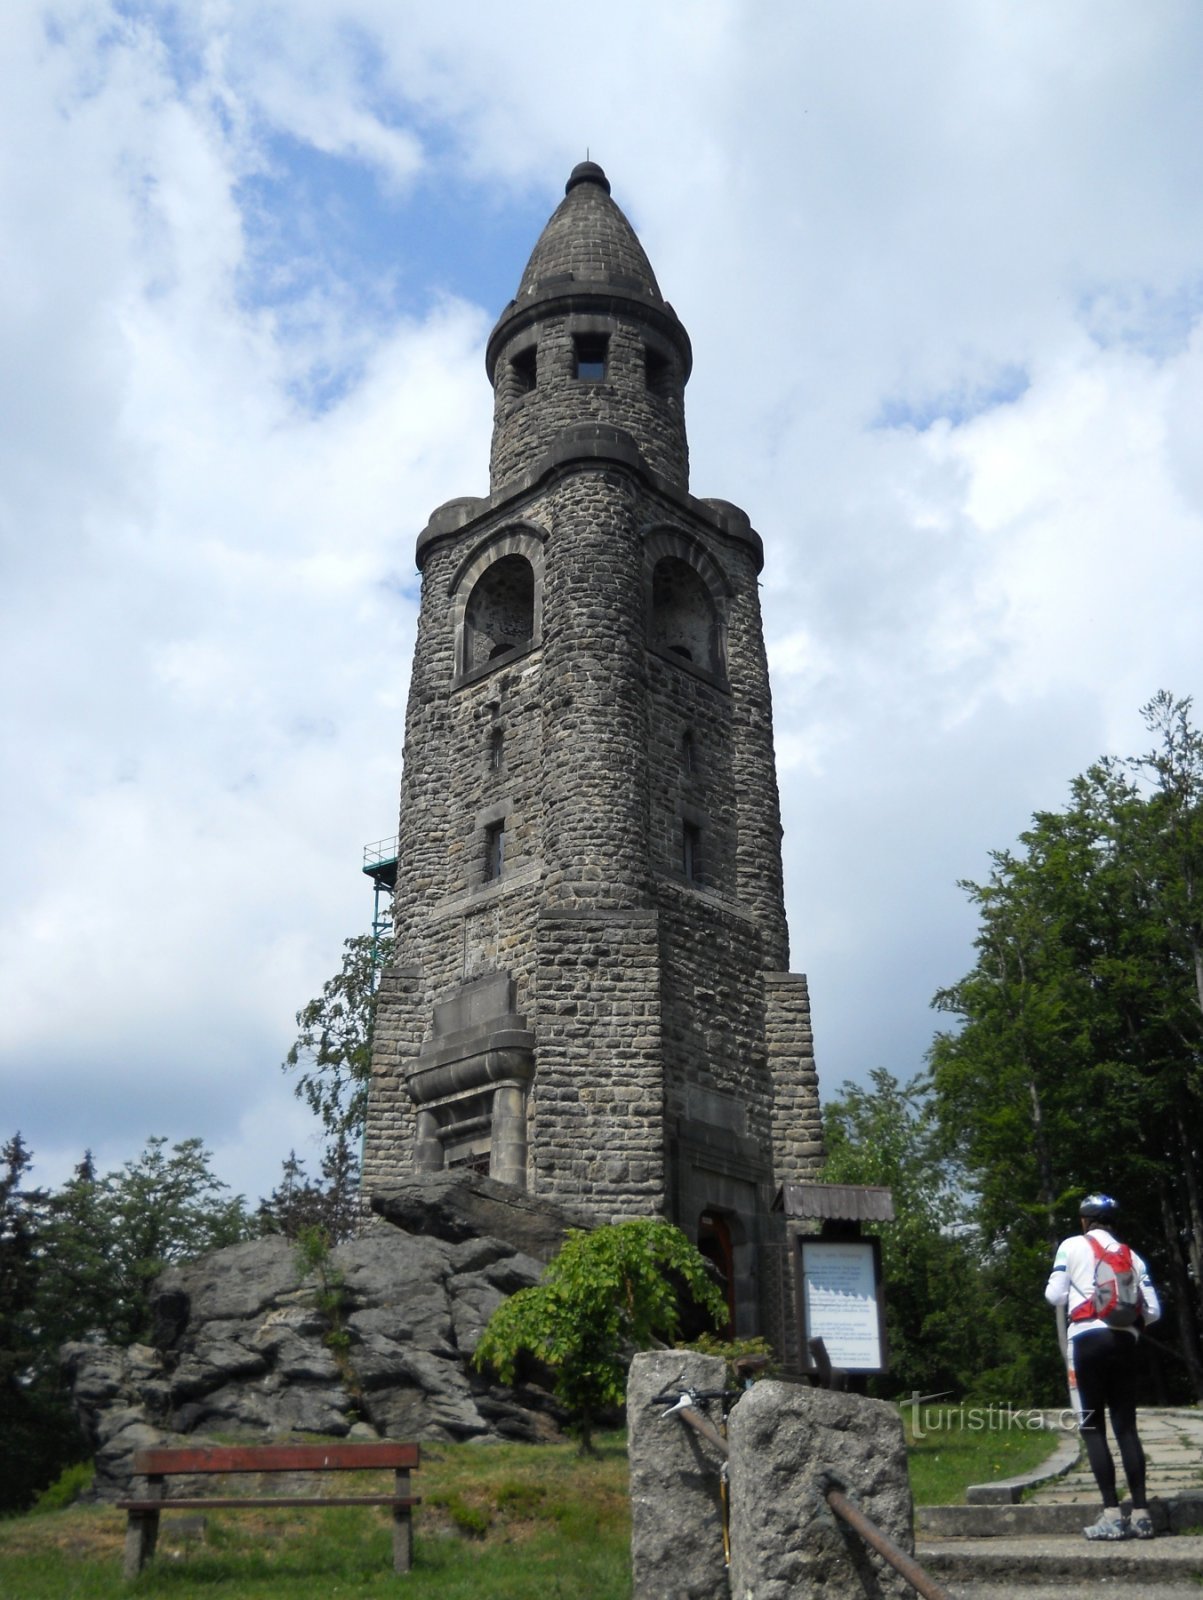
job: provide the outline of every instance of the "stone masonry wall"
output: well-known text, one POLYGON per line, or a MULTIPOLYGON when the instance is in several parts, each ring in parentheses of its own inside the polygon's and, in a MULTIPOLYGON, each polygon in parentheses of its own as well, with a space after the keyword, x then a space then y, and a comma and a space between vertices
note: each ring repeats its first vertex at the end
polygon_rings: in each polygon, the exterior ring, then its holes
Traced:
POLYGON ((736 808, 736 890, 745 909, 757 918, 762 934, 762 961, 767 968, 784 969, 789 965, 789 942, 785 915, 781 841, 782 834, 773 737, 771 696, 760 609, 757 568, 748 549, 733 543, 725 561, 735 591, 730 606, 728 640, 729 674, 732 690, 732 771, 736 808))
POLYGON ((644 689, 643 608, 640 551, 634 516, 635 487, 627 473, 605 469, 570 473, 556 485, 544 607, 544 661, 542 779, 546 902, 568 906, 629 907, 647 903, 647 697, 644 689))
POLYGON ((538 1069, 533 1099, 532 1176, 536 1193, 558 1200, 587 1202, 603 1222, 663 1213, 666 1203, 657 918, 654 913, 548 907, 539 917, 538 1022, 538 1069))
POLYGON ((663 1039, 666 1081, 666 1110, 670 1119, 691 1115, 687 1089, 692 1086, 717 1094, 733 1096, 746 1111, 746 1132, 762 1147, 767 1172, 771 1147, 771 1095, 764 1044, 764 997, 758 960, 759 942, 755 925, 745 916, 722 906, 711 894, 665 881, 660 887, 663 1039))
POLYGON ((660 347, 669 368, 665 394, 652 391, 647 381, 647 334, 633 319, 564 314, 550 316, 537 328, 518 335, 503 347, 495 378, 495 421, 491 462, 491 482, 499 487, 537 463, 564 429, 582 423, 607 423, 634 433, 650 466, 683 489, 688 483, 688 456, 684 420, 683 386, 679 358, 667 344, 660 347), (604 381, 584 381, 573 378, 574 334, 595 330, 609 333, 607 369, 604 381), (529 348, 537 340, 537 380, 535 389, 516 395, 508 361, 515 351, 529 348))
POLYGON ((774 1086, 772 1134, 777 1182, 792 1183, 814 1179, 823 1164, 822 1127, 807 981, 803 975, 787 973, 766 973, 764 979, 766 1000, 765 1035, 768 1062, 774 1086))

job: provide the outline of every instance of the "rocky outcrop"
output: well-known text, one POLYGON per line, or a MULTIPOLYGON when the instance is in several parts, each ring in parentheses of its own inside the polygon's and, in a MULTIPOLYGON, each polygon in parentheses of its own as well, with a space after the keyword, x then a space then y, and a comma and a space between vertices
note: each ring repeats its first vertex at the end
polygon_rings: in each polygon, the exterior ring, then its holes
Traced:
POLYGON ((403 1213, 415 1232, 374 1220, 359 1237, 336 1248, 306 1277, 295 1245, 276 1236, 229 1247, 162 1274, 153 1295, 154 1344, 118 1349, 78 1342, 64 1348, 63 1358, 82 1425, 97 1454, 97 1496, 116 1499, 128 1488, 134 1450, 199 1434, 271 1439, 294 1432, 341 1436, 460 1440, 490 1436, 532 1440, 557 1437, 559 1421, 549 1395, 535 1384, 503 1389, 472 1369, 469 1360, 493 1311, 508 1294, 535 1283, 568 1224, 563 1216, 522 1196, 518 1207, 490 1180, 446 1180, 439 1174, 424 1205, 418 1193, 408 1193, 403 1213))

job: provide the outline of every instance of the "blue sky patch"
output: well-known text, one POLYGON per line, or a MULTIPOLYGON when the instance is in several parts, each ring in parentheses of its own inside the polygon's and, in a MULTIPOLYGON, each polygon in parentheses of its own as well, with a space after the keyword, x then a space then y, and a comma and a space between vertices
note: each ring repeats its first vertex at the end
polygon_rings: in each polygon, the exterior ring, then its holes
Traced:
POLYGON ((1182 353, 1203 311, 1203 276, 1165 289, 1139 283, 1102 285, 1086 294, 1081 301, 1081 318, 1090 336, 1101 349, 1120 348, 1134 349, 1159 362, 1182 353))
POLYGON ((367 315, 425 315, 440 295, 456 295, 499 313, 517 287, 525 261, 550 211, 546 195, 531 196, 524 205, 446 170, 426 169, 404 192, 390 189, 371 165, 349 157, 324 153, 293 137, 278 134, 269 141, 267 170, 248 177, 238 188, 251 252, 242 292, 248 304, 279 307, 322 288, 349 290, 367 315))
POLYGON ((942 419, 956 428, 986 412, 1019 399, 1031 385, 1028 373, 1022 366, 1011 364, 998 368, 987 378, 977 382, 965 381, 949 389, 929 395, 893 396, 883 402, 871 426, 878 429, 911 429, 921 433, 942 419))

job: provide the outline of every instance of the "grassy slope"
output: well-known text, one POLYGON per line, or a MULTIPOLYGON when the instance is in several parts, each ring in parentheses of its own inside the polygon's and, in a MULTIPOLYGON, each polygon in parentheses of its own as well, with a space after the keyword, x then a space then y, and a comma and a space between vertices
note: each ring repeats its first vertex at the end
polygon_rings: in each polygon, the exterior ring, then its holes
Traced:
MULTIPOLYGON (((423 1465, 414 1482, 424 1501, 417 1514, 415 1571, 406 1579, 392 1575, 390 1532, 384 1514, 368 1510, 222 1513, 165 1520, 157 1558, 133 1587, 119 1580, 125 1516, 110 1507, 81 1507, 0 1522, 0 1594, 26 1600, 122 1600, 126 1595, 192 1600, 295 1600, 298 1594, 336 1600, 402 1594, 416 1600, 630 1600, 626 1454, 622 1435, 603 1437, 597 1459, 580 1458, 571 1446, 473 1445, 424 1447, 423 1465)), ((912 1480, 919 1503, 959 1498, 967 1483, 1012 1473, 1046 1455, 1054 1442, 1050 1434, 931 1432, 911 1452, 912 1480)))

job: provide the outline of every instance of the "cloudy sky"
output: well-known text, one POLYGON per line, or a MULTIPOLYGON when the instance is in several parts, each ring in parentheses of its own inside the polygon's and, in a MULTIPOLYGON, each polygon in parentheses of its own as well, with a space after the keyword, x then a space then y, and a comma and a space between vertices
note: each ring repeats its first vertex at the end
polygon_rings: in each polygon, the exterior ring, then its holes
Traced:
POLYGON ((486 490, 490 408, 482 346, 576 160, 601 160, 695 346, 688 405, 694 492, 742 503, 763 535, 794 968, 810 973, 823 1092, 876 1067, 915 1074, 936 1024, 930 996, 970 966, 973 923, 959 889, 1096 755, 1144 748, 1138 708, 1159 688, 1198 693, 1203 572, 1203 11, 1190 0, 856 0, 613 0, 601 9, 558 0, 278 0, 18 0, 0 8, 0 476, 3 848, 0 906, 0 1139, 20 1128, 52 1183, 90 1146, 105 1167, 136 1153, 149 1134, 204 1137, 224 1178, 253 1198, 270 1188, 290 1147, 314 1160, 314 1128, 280 1070, 296 1011, 337 967, 342 941, 371 920, 361 846, 393 832, 416 592, 412 542, 436 503, 486 490))

